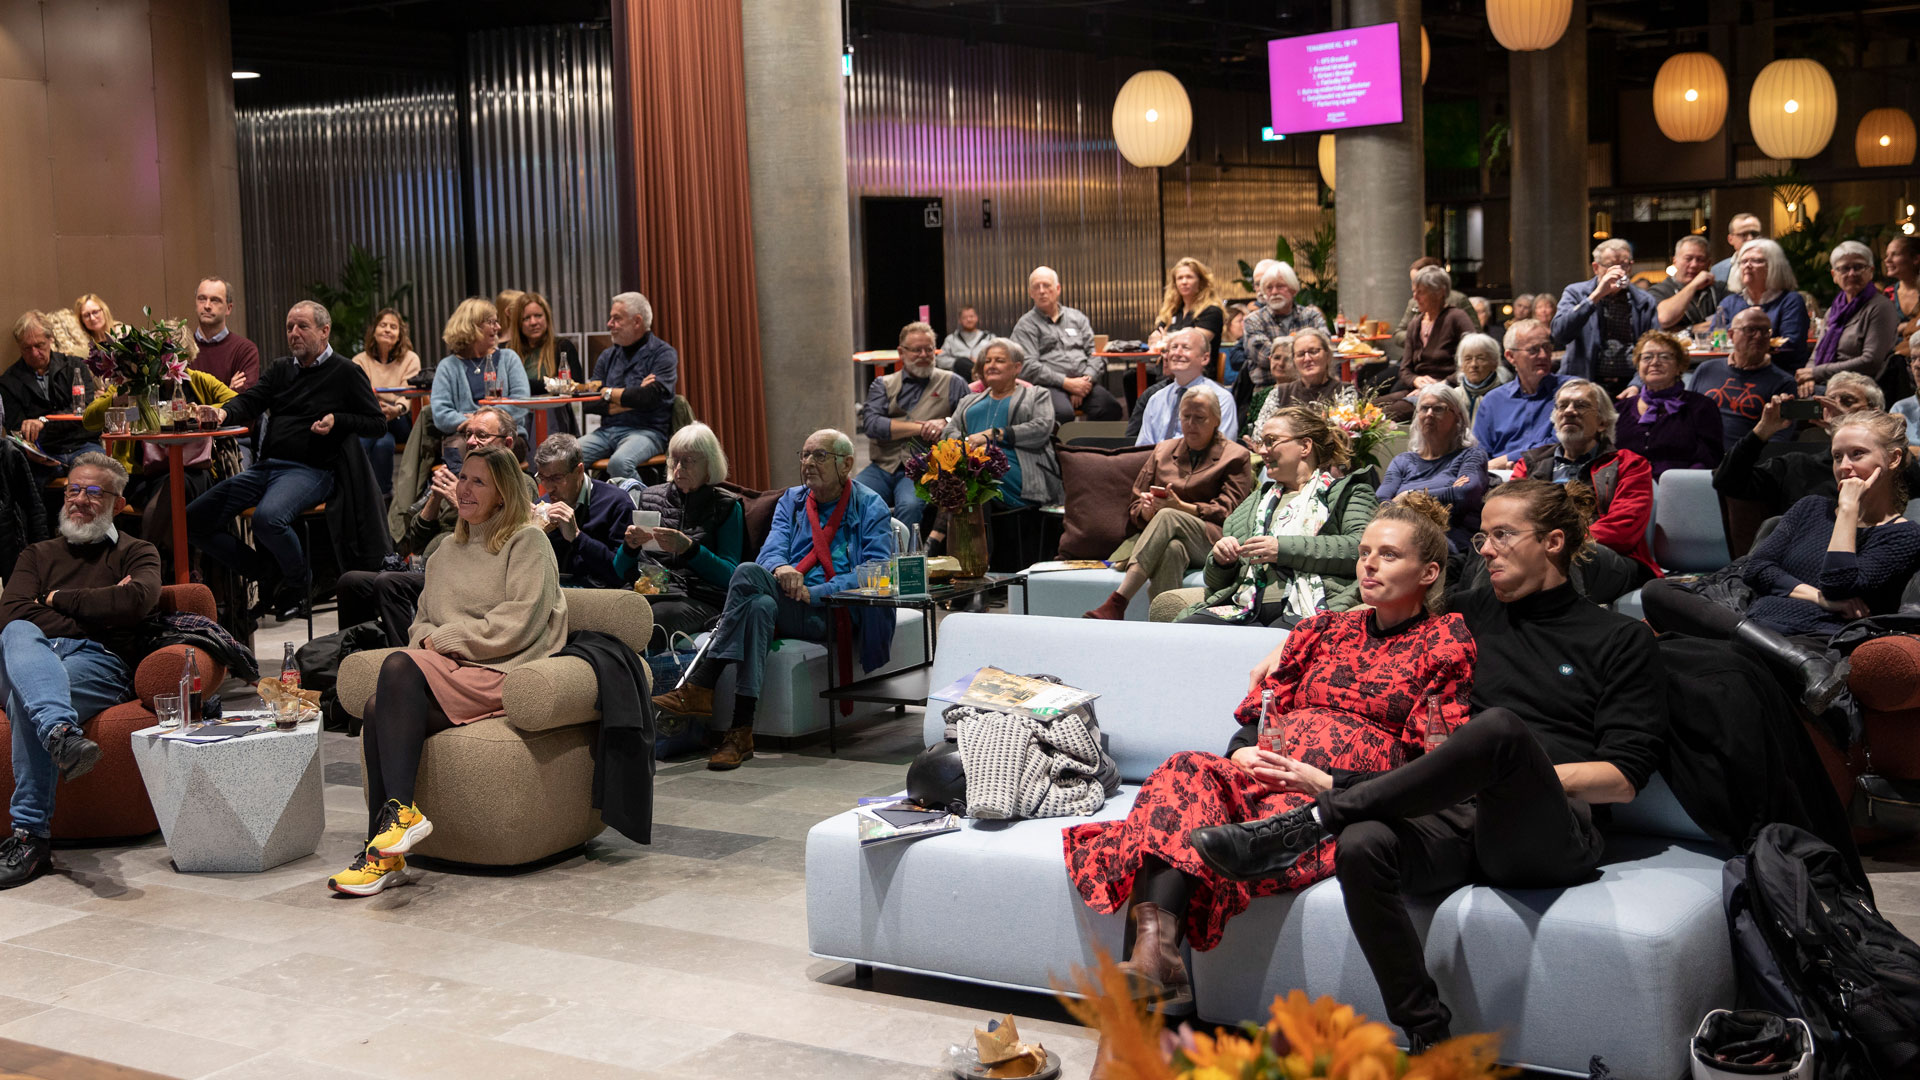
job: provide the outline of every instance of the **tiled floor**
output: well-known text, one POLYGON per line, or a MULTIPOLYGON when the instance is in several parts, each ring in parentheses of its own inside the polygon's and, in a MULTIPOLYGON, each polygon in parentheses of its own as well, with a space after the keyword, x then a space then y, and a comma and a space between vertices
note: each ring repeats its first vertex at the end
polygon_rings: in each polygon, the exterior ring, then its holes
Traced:
MULTIPOLYGON (((491 878, 416 870, 417 883, 365 901, 333 897, 322 881, 347 862, 364 828, 355 742, 334 734, 325 739, 327 831, 320 854, 259 875, 184 875, 171 870, 163 844, 58 852, 61 872, 0 896, 0 1036, 173 1076, 239 1080, 655 1077, 934 1080, 946 1048, 991 1014, 1014 1011, 1024 1032, 1064 1055, 1068 1078, 1087 1075, 1094 1043, 1047 998, 881 972, 869 988, 854 987, 850 966, 812 959, 806 952, 803 841, 807 828, 864 795, 897 791, 920 740, 917 715, 842 735, 842 751, 763 752, 736 773, 708 773, 699 760, 664 766, 659 773, 655 842, 644 849, 608 831, 582 855, 536 874, 491 878)), ((1884 911, 1909 934, 1920 934, 1920 849, 1876 853, 1874 884, 1884 911)), ((272 628, 255 642, 262 657, 276 657, 291 628, 272 628)))

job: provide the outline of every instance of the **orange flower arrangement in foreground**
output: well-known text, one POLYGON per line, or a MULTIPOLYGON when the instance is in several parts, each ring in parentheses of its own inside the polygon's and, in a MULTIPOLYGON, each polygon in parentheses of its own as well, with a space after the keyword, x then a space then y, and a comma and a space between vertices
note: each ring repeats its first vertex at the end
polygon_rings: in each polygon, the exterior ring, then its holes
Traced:
POLYGON ((1454 1038, 1413 1058, 1394 1045, 1392 1029, 1324 996, 1311 1002, 1300 989, 1273 1001, 1268 1022, 1202 1034, 1183 1025, 1178 1032, 1167 1032, 1160 1014, 1135 1003, 1128 994, 1126 975, 1103 952, 1095 971, 1076 970, 1072 990, 1083 997, 1061 999, 1070 1012, 1083 1023, 1099 1030, 1110 1054, 1109 1080, 1475 1080, 1516 1075, 1517 1071, 1497 1065, 1499 1037, 1485 1033, 1454 1038))

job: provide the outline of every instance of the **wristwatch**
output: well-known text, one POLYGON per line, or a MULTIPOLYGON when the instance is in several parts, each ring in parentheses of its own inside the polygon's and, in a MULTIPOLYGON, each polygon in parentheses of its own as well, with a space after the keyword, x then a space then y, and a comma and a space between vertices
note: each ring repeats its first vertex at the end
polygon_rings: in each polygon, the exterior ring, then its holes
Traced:
POLYGON ((605 387, 600 390, 599 394, 602 400, 606 402, 611 402, 614 388, 609 387, 605 387))

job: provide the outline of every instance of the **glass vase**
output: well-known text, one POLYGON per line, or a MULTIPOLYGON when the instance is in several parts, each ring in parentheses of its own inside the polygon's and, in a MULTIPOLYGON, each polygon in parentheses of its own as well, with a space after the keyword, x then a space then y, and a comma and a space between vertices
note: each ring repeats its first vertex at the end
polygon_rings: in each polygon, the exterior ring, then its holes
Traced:
POLYGON ((149 394, 134 394, 133 403, 136 410, 132 431, 136 434, 156 434, 162 432, 162 420, 149 394))
POLYGON ((950 513, 947 537, 947 553, 959 562, 958 578, 978 578, 984 576, 988 568, 988 537, 987 514, 985 507, 981 505, 956 510, 950 513))

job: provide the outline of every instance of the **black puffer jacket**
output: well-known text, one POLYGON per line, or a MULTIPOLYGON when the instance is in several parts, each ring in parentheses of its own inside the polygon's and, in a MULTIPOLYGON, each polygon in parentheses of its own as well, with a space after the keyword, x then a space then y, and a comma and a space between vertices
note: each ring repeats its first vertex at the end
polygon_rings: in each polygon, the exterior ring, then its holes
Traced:
POLYGON ((0 577, 11 577, 19 555, 30 545, 52 536, 44 503, 25 454, 10 441, 0 439, 0 577))

